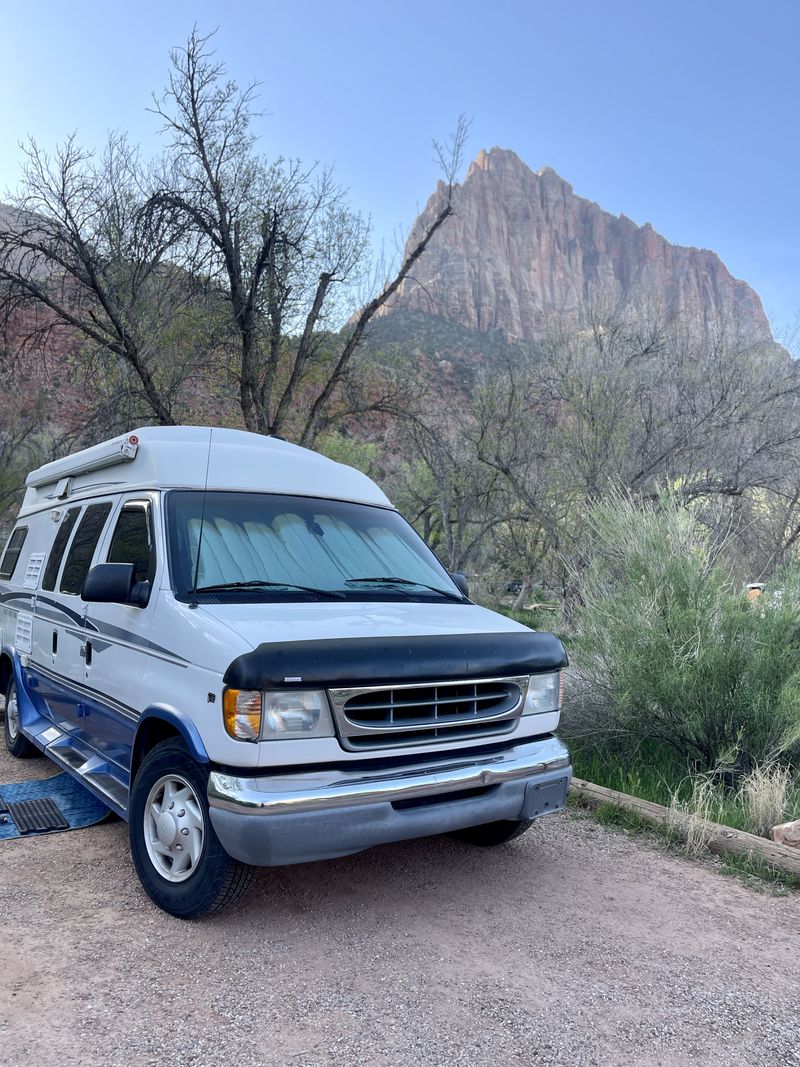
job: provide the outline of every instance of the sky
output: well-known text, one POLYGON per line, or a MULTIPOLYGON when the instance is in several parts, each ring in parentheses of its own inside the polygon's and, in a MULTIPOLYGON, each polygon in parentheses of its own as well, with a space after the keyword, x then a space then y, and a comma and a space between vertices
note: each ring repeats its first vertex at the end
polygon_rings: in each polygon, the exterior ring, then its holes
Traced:
POLYGON ((402 241, 439 177, 430 142, 447 137, 462 112, 471 120, 467 158, 495 145, 512 149, 534 169, 551 165, 579 194, 640 224, 648 221, 673 243, 713 249, 733 273, 757 289, 778 338, 785 337, 800 314, 800 138, 797 131, 800 100, 800 2, 792 0, 413 0, 390 4, 369 0, 229 0, 225 3, 139 0, 135 5, 75 0, 39 0, 34 6, 0 0, 0 198, 18 183, 22 154, 18 144, 31 134, 46 149, 74 131, 86 146, 101 146, 109 130, 124 130, 150 155, 159 152, 158 120, 146 108, 167 77, 169 49, 183 43, 195 22, 202 33, 216 29, 216 52, 239 83, 260 82, 258 131, 262 152, 333 164, 355 207, 372 217, 376 241, 391 250, 402 241))

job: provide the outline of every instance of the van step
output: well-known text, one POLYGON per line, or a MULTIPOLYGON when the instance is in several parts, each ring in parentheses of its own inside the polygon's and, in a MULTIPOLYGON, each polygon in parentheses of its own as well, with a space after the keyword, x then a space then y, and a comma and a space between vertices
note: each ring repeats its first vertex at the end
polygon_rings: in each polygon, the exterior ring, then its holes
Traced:
POLYGON ((109 773, 94 772, 86 775, 82 778, 112 803, 114 807, 122 813, 126 811, 128 800, 128 787, 109 773))
POLYGON ((128 783, 121 780, 122 770, 104 759, 77 740, 67 735, 61 735, 45 747, 45 754, 59 765, 73 772, 83 784, 119 814, 124 816, 127 810, 128 796, 128 783))

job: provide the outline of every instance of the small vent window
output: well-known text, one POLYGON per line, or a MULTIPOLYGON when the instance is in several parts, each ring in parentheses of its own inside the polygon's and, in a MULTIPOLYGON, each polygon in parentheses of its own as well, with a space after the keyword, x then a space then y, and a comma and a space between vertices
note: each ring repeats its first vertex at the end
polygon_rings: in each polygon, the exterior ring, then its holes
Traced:
POLYGON ((87 506, 73 539, 61 579, 60 588, 61 593, 77 595, 81 592, 84 580, 88 572, 94 553, 112 506, 110 502, 87 506))
POLYGON ((10 579, 14 572, 29 528, 24 526, 15 529, 12 533, 7 545, 0 564, 0 579, 10 579))
POLYGON ((72 508, 66 514, 56 534, 47 564, 42 582, 42 590, 54 591, 56 580, 65 549, 80 512, 80 508, 72 508))

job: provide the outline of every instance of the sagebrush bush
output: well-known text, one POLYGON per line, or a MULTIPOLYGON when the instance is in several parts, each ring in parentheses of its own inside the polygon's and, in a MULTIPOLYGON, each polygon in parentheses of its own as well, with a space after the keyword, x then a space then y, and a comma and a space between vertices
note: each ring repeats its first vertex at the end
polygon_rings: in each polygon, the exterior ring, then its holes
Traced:
POLYGON ((771 828, 785 820, 790 783, 789 769, 785 766, 767 764, 756 766, 743 778, 740 788, 743 809, 746 817, 748 831, 768 838, 771 828))
POLYGON ((667 827, 668 833, 675 841, 680 843, 687 855, 696 858, 704 854, 713 835, 713 822, 715 803, 715 791, 714 784, 708 776, 698 775, 692 778, 690 796, 682 801, 677 790, 673 793, 669 808, 667 827))
POLYGON ((800 758, 800 574, 789 570, 771 583, 777 591, 752 603, 734 582, 693 512, 668 494, 644 506, 620 493, 596 505, 587 516, 587 566, 576 576, 581 604, 576 614, 578 630, 574 660, 578 701, 567 724, 577 734, 632 750, 646 741, 667 745, 682 760, 701 771, 729 767, 744 774, 758 764, 800 758))

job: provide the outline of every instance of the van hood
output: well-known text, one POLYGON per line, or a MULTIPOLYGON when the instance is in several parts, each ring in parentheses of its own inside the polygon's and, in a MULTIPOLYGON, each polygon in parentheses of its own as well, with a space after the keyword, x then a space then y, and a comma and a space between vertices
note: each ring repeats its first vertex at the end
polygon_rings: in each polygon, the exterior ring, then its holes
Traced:
POLYGON ((505 617, 475 605, 402 603, 344 603, 270 605, 268 615, 260 615, 252 605, 209 606, 202 609, 243 637, 253 648, 233 661, 224 675, 225 685, 244 689, 397 683, 487 677, 516 676, 563 667, 568 661, 559 640, 552 634, 535 632, 505 617))
POLYGON ((254 648, 265 643, 285 643, 380 637, 400 637, 451 635, 529 631, 526 627, 506 617, 476 605, 451 603, 435 604, 416 602, 363 602, 347 601, 256 605, 252 604, 204 605, 200 610, 225 624, 254 648))

